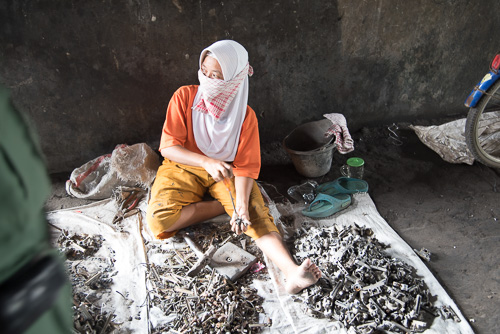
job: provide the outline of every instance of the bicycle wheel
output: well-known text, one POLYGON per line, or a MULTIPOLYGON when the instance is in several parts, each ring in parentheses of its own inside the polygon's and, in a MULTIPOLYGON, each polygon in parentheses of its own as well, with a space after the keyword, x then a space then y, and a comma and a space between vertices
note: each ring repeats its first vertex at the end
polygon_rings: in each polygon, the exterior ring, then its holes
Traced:
POLYGON ((467 145, 476 160, 490 167, 496 168, 500 168, 500 80, 488 89, 475 108, 470 108, 466 121, 465 134, 467 145))

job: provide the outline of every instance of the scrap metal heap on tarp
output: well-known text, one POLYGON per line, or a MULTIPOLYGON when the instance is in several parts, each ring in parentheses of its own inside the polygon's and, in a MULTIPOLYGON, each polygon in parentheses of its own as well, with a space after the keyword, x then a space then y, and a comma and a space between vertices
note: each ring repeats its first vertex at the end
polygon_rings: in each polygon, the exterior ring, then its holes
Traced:
POLYGON ((323 277, 319 283, 304 290, 296 299, 304 304, 307 314, 339 321, 353 333, 369 334, 381 330, 392 330, 396 332, 423 332, 437 315, 437 310, 432 304, 432 297, 423 279, 415 277, 415 269, 398 259, 393 258, 383 252, 386 247, 377 241, 371 230, 354 225, 343 227, 335 225, 327 228, 310 227, 307 231, 300 229, 294 243, 293 253, 299 262, 308 257, 322 269, 323 277))
MULTIPOLYGON (((49 214, 53 235, 53 243, 66 257, 66 265, 73 291, 74 326, 77 333, 117 333, 121 332, 148 333, 182 332, 191 333, 225 333, 229 330, 233 333, 248 332, 257 333, 272 325, 262 306, 263 299, 252 286, 253 279, 268 279, 261 263, 250 269, 251 273, 233 282, 206 266, 196 277, 188 277, 187 272, 196 261, 196 255, 181 238, 174 237, 167 242, 153 239, 151 234, 142 224, 143 211, 139 210, 130 215, 121 213, 127 200, 126 193, 134 193, 124 186, 121 193, 116 192, 113 199, 102 201, 96 204, 73 209, 56 211, 49 214)), ((258 249, 243 235, 238 237, 231 232, 230 225, 225 222, 211 223, 197 227, 193 233, 196 237, 196 242, 205 250, 211 243, 220 246, 230 242, 240 244, 248 251, 260 256, 258 249)), ((139 208, 145 210, 145 203, 139 195, 139 208)))

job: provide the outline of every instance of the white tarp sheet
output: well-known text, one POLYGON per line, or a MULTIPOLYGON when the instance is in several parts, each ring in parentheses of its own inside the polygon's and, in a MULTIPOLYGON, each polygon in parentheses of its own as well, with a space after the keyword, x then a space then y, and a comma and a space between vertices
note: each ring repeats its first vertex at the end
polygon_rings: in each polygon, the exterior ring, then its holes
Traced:
MULTIPOLYGON (((95 234, 102 235, 104 239, 103 246, 94 256, 84 261, 88 271, 99 266, 101 262, 113 259, 115 268, 118 272, 113 278, 113 285, 108 295, 103 295, 101 301, 103 310, 113 312, 117 315, 113 322, 119 325, 119 332, 146 333, 156 324, 169 321, 169 315, 156 308, 149 309, 147 301, 148 283, 146 277, 147 263, 157 262, 152 255, 149 259, 145 256, 152 245, 159 245, 163 248, 175 247, 173 242, 154 240, 143 218, 136 215, 127 218, 115 226, 111 223, 116 212, 116 204, 110 199, 86 206, 75 208, 55 211, 48 213, 48 221, 58 228, 75 233, 95 234)), ((424 333, 455 334, 474 333, 456 305, 426 266, 414 252, 411 247, 402 240, 379 214, 373 202, 368 194, 359 194, 354 196, 353 204, 347 209, 328 219, 312 220, 300 215, 301 205, 270 203, 271 212, 278 224, 281 216, 294 216, 295 225, 328 226, 335 224, 347 225, 355 223, 372 229, 378 240, 391 246, 387 251, 390 255, 402 259, 417 270, 417 274, 424 279, 432 295, 437 297, 434 306, 448 305, 452 307, 462 321, 458 323, 451 320, 435 319, 431 328, 424 333)), ((277 333, 348 333, 339 323, 310 317, 304 314, 299 303, 293 302, 290 296, 285 293, 282 274, 272 263, 267 263, 270 276, 269 280, 254 280, 253 284, 264 298, 263 306, 266 313, 272 320, 272 327, 266 328, 264 332, 277 333)), ((143 215, 146 208, 145 200, 139 205, 143 215)), ((284 230, 285 238, 291 232, 284 230)))

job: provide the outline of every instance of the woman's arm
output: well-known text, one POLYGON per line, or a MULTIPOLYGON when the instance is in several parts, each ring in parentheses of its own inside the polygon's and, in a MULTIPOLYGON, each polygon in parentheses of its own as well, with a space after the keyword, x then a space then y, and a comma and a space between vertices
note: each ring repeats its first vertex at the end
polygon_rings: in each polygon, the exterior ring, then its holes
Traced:
POLYGON ((238 216, 242 219, 245 220, 248 225, 251 225, 250 219, 248 211, 249 200, 253 185, 254 180, 252 178, 240 176, 235 176, 236 201, 236 205, 237 215, 233 214, 231 221, 232 229, 236 234, 240 234, 248 229, 245 225, 235 224, 235 221, 238 216))
POLYGON ((211 158, 191 151, 181 146, 177 145, 168 147, 161 150, 161 155, 169 160, 191 166, 204 168, 212 177, 217 183, 226 177, 231 179, 233 175, 232 166, 226 162, 211 158))

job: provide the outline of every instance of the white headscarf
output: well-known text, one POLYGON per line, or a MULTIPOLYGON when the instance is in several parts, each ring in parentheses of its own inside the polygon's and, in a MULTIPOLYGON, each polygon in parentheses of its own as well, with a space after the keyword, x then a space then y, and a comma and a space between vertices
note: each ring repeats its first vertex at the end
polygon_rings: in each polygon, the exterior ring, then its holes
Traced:
POLYGON ((203 100, 209 100, 209 85, 211 80, 218 80, 205 77, 199 69, 200 85, 192 106, 193 110, 192 114, 194 137, 198 147, 206 156, 223 161, 233 161, 237 151, 242 125, 245 117, 248 101, 248 75, 245 73, 252 73, 251 67, 248 64, 248 54, 244 47, 235 41, 229 40, 223 40, 215 43, 203 50, 200 56, 200 68, 205 57, 208 51, 212 52, 210 56, 216 59, 220 63, 224 78, 222 85, 230 86, 230 82, 242 77, 241 72, 246 70, 236 91, 230 97, 230 101, 218 118, 211 113, 198 107, 204 104, 203 100))

